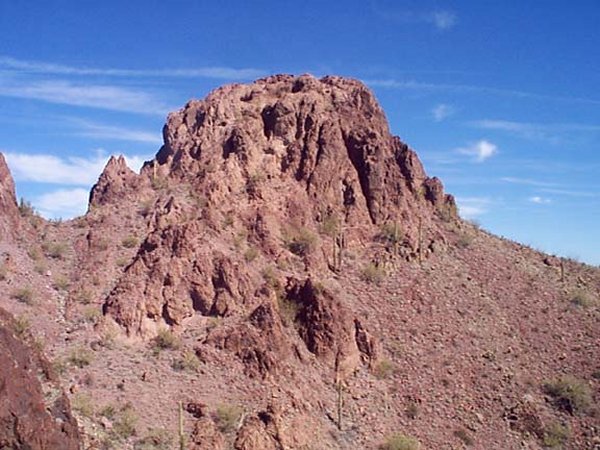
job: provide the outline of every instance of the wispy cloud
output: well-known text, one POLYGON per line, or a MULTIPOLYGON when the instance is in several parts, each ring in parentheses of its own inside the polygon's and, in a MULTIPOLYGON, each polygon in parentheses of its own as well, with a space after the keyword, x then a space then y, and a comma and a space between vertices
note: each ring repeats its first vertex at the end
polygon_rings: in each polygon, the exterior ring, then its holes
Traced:
POLYGON ((451 116, 454 112, 454 108, 449 105, 445 104, 439 104, 433 108, 431 112, 433 117, 436 122, 440 122, 451 116))
POLYGON ((472 156, 474 159, 474 161, 481 163, 493 156, 498 152, 496 145, 486 140, 481 140, 469 146, 456 149, 456 152, 465 155, 472 156))
POLYGON ((160 134, 142 130, 138 130, 121 127, 102 124, 92 122, 73 118, 70 121, 76 129, 75 134, 80 136, 106 140, 114 140, 136 142, 146 143, 156 145, 162 144, 162 139, 160 134))
POLYGON ((532 186, 537 187, 555 187, 558 185, 555 183, 553 183, 542 181, 527 178, 509 177, 502 177, 501 180, 508 183, 524 185, 532 186))
POLYGON ((532 196, 527 199, 532 203, 539 204, 541 205, 544 204, 550 204, 551 202, 551 200, 550 199, 539 196, 532 196))
MULTIPOLYGON (((236 68, 220 66, 214 66, 191 68, 147 69, 97 68, 72 66, 47 62, 22 60, 6 56, 0 56, 0 68, 15 70, 20 72, 44 74, 59 75, 90 76, 127 77, 152 77, 175 78, 208 78, 228 80, 240 80, 257 78, 265 75, 266 71, 253 68, 236 68)), ((442 23, 444 18, 439 19, 442 23)))
POLYGON ((571 197, 592 198, 600 198, 600 192, 588 191, 581 191, 565 189, 543 188, 539 190, 541 192, 548 193, 558 195, 562 195, 571 197))
POLYGON ((383 79, 363 79, 363 82, 372 87, 406 90, 421 91, 439 91, 457 93, 465 93, 480 94, 529 99, 541 101, 552 101, 600 105, 600 100, 591 98, 565 96, 563 95, 551 95, 535 93, 526 91, 498 88, 486 86, 458 84, 440 83, 430 83, 411 80, 383 79))
MULTIPOLYGON (((108 160, 109 156, 100 151, 95 155, 86 158, 82 157, 70 157, 62 158, 48 154, 32 154, 9 152, 4 152, 8 164, 13 175, 17 181, 26 181, 42 183, 77 186, 91 186, 96 182, 108 160)), ((128 163, 133 170, 138 170, 146 158, 140 155, 125 156, 128 163)))
POLYGON ((63 80, 32 80, 12 77, 0 76, 0 96, 30 99, 59 104, 103 109, 117 111, 165 116, 169 111, 175 109, 169 107, 153 95, 147 92, 118 86, 79 83, 63 80))
POLYGON ((456 199, 459 210, 461 216, 466 219, 470 219, 484 214, 488 211, 491 204, 492 203, 490 199, 485 197, 459 197, 456 199))
POLYGON ((558 123, 546 124, 522 122, 503 120, 492 120, 487 119, 469 122, 469 125, 481 129, 503 131, 521 137, 528 139, 544 140, 558 142, 559 135, 563 133, 576 132, 600 132, 600 125, 594 125, 570 123, 558 123))
POLYGON ((70 218, 84 214, 86 212, 89 195, 89 191, 82 188, 77 188, 73 189, 61 189, 43 194, 33 199, 32 203, 36 209, 43 216, 47 218, 70 218))
POLYGON ((431 25, 442 32, 450 29, 456 25, 457 21, 457 16, 454 12, 447 10, 419 11, 394 8, 384 5, 379 1, 375 0, 371 0, 370 4, 373 11, 380 18, 391 21, 402 23, 426 23, 431 25))

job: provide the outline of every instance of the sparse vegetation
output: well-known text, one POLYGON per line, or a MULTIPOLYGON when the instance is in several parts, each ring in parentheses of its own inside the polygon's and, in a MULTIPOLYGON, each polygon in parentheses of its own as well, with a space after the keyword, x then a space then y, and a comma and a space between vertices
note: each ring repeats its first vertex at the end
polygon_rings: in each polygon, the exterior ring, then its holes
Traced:
POLYGON ((115 263, 118 266, 116 267, 122 268, 128 265, 129 261, 131 261, 127 258, 123 257, 122 258, 118 258, 115 263))
POLYGON ((246 262, 251 262, 255 260, 259 253, 257 248, 255 247, 249 247, 244 254, 244 258, 246 262))
POLYGON ((291 326, 295 321, 299 311, 299 306, 297 303, 283 295, 278 295, 278 305, 280 316, 284 325, 291 326))
POLYGON ((472 446, 474 444, 474 440, 473 439, 470 435, 467 430, 463 428, 459 428, 454 431, 454 435, 461 440, 464 444, 468 446, 472 446))
POLYGON ((389 222, 381 225, 380 231, 378 235, 378 239, 384 243, 391 245, 397 245, 401 243, 403 238, 403 233, 400 226, 397 222, 389 222))
POLYGON ((459 238, 457 242, 457 246, 462 249, 467 248, 472 245, 473 240, 473 238, 470 234, 466 233, 462 233, 459 238))
POLYGON ((167 430, 159 428, 155 428, 148 430, 147 434, 141 439, 136 442, 134 446, 134 450, 169 450, 173 448, 173 437, 167 430))
POLYGON ((552 397, 554 405, 559 409, 571 413, 582 412, 586 412, 592 403, 592 397, 591 390, 588 384, 583 380, 578 379, 572 376, 567 375, 544 384, 544 391, 552 397))
POLYGON ((81 393, 74 395, 71 402, 73 409, 83 416, 89 418, 93 417, 95 412, 94 409, 94 404, 92 400, 88 395, 81 393))
POLYGON ((419 442, 414 438, 400 433, 389 436, 386 440, 379 448, 381 450, 419 450, 420 446, 419 442))
POLYGON ((128 236, 122 240, 121 245, 126 248, 133 248, 137 246, 138 244, 138 239, 134 236, 128 236))
POLYGON ((67 278, 63 276, 59 275, 54 278, 53 283, 54 288, 59 291, 68 291, 70 284, 67 278))
POLYGON ((340 222, 337 216, 333 214, 327 214, 324 218, 319 228, 319 230, 321 233, 333 238, 339 232, 340 222))
POLYGON ((572 295, 571 302, 574 305, 584 308, 589 308, 595 306, 598 302, 589 293, 581 289, 577 289, 572 295))
POLYGON ((44 242, 42 245, 42 250, 44 251, 45 255, 51 258, 56 259, 63 259, 67 251, 67 247, 66 244, 58 242, 44 242))
POLYGON ((180 342, 173 332, 167 329, 161 329, 153 340, 153 347, 156 351, 160 352, 162 350, 177 350, 180 346, 180 342))
POLYGON ((383 359, 376 364, 373 369, 373 373, 376 377, 380 379, 384 379, 388 378, 394 374, 395 368, 394 364, 390 361, 386 359, 383 359))
POLYGON ((3 263, 1 264, 0 265, 0 281, 5 281, 8 275, 8 268, 5 266, 7 265, 3 263))
POLYGON ((544 432, 543 443, 544 447, 549 448, 561 448, 568 440, 570 436, 570 432, 567 426, 564 426, 559 423, 554 422, 547 427, 544 432))
POLYGON ((241 408, 235 405, 226 404, 222 404, 217 407, 213 417, 215 422, 217 426, 221 432, 226 433, 234 431, 236 428, 243 411, 241 408))
POLYGON ((97 323, 101 316, 102 315, 100 309, 94 306, 87 306, 83 311, 82 317, 83 317, 84 322, 93 324, 97 323))
POLYGON ((30 305, 34 304, 34 295, 32 289, 28 288, 18 288, 11 293, 11 297, 23 303, 30 305))
POLYGON ((108 404, 103 407, 99 412, 100 416, 104 417, 111 420, 115 417, 116 413, 116 409, 113 404, 108 404))
POLYGON ((284 236, 284 242, 289 251, 298 256, 304 257, 311 253, 314 249, 316 244, 316 236, 311 231, 304 227, 297 226, 289 228, 284 236))
POLYGON ((35 215, 36 213, 34 208, 30 202, 25 200, 24 198, 21 198, 18 207, 21 217, 31 217, 35 215))
POLYGON ((418 417, 419 413, 419 407, 417 403, 413 401, 411 401, 408 405, 406 409, 406 416, 411 419, 415 419, 418 417))
POLYGON ((67 359, 68 363, 79 368, 85 367, 91 364, 93 358, 91 352, 85 348, 79 347, 80 348, 73 349, 69 355, 67 359))
POLYGON ((115 436, 121 439, 126 439, 136 434, 136 427, 138 419, 131 405, 127 404, 120 410, 116 416, 115 420, 113 424, 113 432, 115 436))
POLYGON ((172 366, 173 370, 182 371, 197 372, 199 368, 200 364, 198 359, 196 355, 193 351, 187 350, 181 354, 181 356, 173 361, 172 366))
POLYGON ((17 316, 19 317, 15 317, 15 331, 17 335, 18 336, 22 338, 29 332, 31 326, 30 322, 28 318, 24 316, 17 316))
POLYGON ((382 267, 377 265, 373 263, 370 263, 364 267, 361 272, 361 278, 365 281, 369 283, 379 284, 383 279, 385 275, 385 271, 382 267))

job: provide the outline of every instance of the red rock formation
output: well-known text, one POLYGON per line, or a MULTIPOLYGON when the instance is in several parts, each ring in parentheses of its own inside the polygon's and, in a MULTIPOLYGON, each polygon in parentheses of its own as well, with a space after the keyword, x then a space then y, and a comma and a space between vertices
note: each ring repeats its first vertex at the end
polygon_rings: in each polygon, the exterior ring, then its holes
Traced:
POLYGON ((14 182, 4 157, 0 152, 0 236, 0 240, 3 239, 14 237, 20 222, 20 214, 16 199, 14 182))
POLYGON ((48 362, 36 351, 18 338, 14 322, 8 313, 0 308, 0 448, 8 448, 18 450, 51 450, 55 449, 74 450, 80 448, 77 424, 71 414, 68 400, 60 388, 48 362))
POLYGON ((123 195, 135 188, 135 185, 138 175, 127 166, 125 158, 122 155, 117 157, 111 156, 99 178, 97 183, 93 186, 90 194, 89 203, 90 207, 95 207, 104 204, 119 202, 123 195))

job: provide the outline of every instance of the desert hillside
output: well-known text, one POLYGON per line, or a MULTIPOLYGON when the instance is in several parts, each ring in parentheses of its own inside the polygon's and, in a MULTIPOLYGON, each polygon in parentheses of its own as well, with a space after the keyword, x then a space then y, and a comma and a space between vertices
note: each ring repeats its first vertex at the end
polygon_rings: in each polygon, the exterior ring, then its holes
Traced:
POLYGON ((427 175, 415 151, 389 131, 387 118, 371 92, 360 82, 346 78, 278 75, 246 84, 226 85, 170 114, 163 130, 164 144, 138 174, 128 168, 123 157, 113 157, 91 191, 88 213, 70 221, 45 221, 25 202, 17 203, 12 179, 4 160, 0 160, 1 305, 0 326, 0 362, 26 350, 47 375, 39 382, 25 366, 26 375, 0 367, 0 448, 31 449, 87 449, 305 450, 338 449, 600 449, 600 269, 546 254, 493 235, 460 218, 452 195, 445 193, 441 180, 427 175), (28 392, 31 414, 4 400, 28 392), (51 382, 54 408, 40 408, 42 398, 51 382))

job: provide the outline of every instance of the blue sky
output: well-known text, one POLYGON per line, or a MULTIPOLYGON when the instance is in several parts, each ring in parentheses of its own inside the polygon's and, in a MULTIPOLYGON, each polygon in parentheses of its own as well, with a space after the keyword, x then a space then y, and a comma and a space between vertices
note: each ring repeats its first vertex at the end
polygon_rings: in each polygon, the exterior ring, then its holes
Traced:
POLYGON ((0 151, 5 153, 16 180, 18 192, 48 217, 71 217, 85 211, 88 192, 110 154, 124 153, 134 168, 153 156, 161 144, 161 129, 167 113, 182 106, 189 98, 201 98, 220 84, 247 81, 272 73, 337 74, 361 79, 372 88, 387 113, 392 131, 417 150, 429 174, 441 177, 448 191, 456 196, 463 216, 477 220, 487 230, 554 253, 600 265, 600 94, 600 4, 597 0, 525 2, 368 0, 336 2, 310 1, 179 1, 129 0, 24 2, 17 0, 0 1, 0 151))

